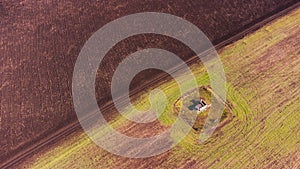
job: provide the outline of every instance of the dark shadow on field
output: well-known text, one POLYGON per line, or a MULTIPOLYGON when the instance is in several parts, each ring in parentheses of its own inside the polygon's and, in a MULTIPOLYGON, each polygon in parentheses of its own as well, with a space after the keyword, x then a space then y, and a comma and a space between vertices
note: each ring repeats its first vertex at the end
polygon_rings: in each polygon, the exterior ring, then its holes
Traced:
POLYGON ((198 101, 194 99, 190 100, 191 103, 192 101, 192 105, 191 105, 187 108, 190 110, 195 110, 195 106, 201 103, 199 102, 201 101, 198 101))

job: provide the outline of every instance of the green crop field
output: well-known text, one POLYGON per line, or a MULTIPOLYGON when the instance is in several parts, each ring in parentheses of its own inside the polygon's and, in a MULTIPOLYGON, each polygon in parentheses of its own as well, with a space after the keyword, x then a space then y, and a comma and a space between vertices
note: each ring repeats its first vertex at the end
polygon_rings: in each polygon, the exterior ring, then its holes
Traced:
MULTIPOLYGON (((45 150, 31 157, 19 165, 19 167, 40 169, 45 168, 188 168, 278 168, 300 168, 300 87, 300 8, 289 14, 272 22, 253 33, 236 42, 225 47, 218 52, 224 66, 227 80, 227 98, 231 105, 232 119, 221 127, 203 144, 199 144, 195 141, 199 135, 196 131, 191 131, 186 138, 170 151, 154 157, 142 159, 129 159, 111 154, 102 149, 92 142, 83 131, 77 131, 45 150)), ((173 111, 175 101, 181 96, 176 82, 174 80, 164 82, 157 88, 164 92, 168 103, 166 108, 159 117, 159 127, 150 126, 134 131, 134 135, 152 130, 163 131, 176 120, 176 115, 173 111)), ((209 86, 209 77, 201 63, 190 65, 199 86, 209 86)), ((133 129, 128 126, 135 126, 123 117, 118 117, 110 123, 115 129, 131 134, 133 129)), ((148 91, 133 102, 139 110, 145 110, 149 108, 148 91)), ((161 96, 155 94, 151 96, 153 103, 160 103, 161 96)), ((189 86, 191 82, 186 78, 184 71, 179 78, 185 81, 184 85, 189 86)), ((126 113, 130 115, 130 111, 125 109, 126 113)))

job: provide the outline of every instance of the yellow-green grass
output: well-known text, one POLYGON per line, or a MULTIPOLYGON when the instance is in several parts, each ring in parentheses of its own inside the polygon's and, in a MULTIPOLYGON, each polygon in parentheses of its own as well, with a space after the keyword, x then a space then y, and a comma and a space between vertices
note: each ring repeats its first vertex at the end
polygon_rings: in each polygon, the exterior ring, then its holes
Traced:
MULTIPOLYGON (((211 93, 212 89, 208 86, 201 86, 191 90, 185 93, 173 103, 173 113, 177 115, 181 113, 184 116, 180 117, 186 120, 185 121, 189 123, 189 125, 192 125, 194 130, 192 130, 191 134, 195 133, 195 131, 200 131, 203 127, 211 109, 210 110, 211 102, 211 97, 216 94, 212 92, 211 93), (194 110, 195 103, 192 101, 196 101, 200 99, 199 96, 203 99, 209 107, 207 109, 203 111, 198 114, 196 110, 194 110), (188 116, 192 116, 196 114, 197 114, 197 119, 196 117, 194 124, 192 121, 190 117, 188 116)), ((225 107, 223 113, 221 117, 220 122, 224 122, 222 121, 227 120, 229 121, 232 117, 231 112, 231 106, 229 102, 227 101, 224 106, 225 107)), ((199 139, 199 135, 195 135, 191 138, 196 141, 198 137, 199 139)), ((219 127, 220 126, 224 123, 219 123, 219 127)))
MULTIPOLYGON (((300 36, 300 8, 265 26, 254 33, 218 51, 224 66, 227 79, 227 98, 233 105, 232 113, 235 117, 226 125, 219 130, 204 144, 195 144, 195 133, 191 133, 166 155, 144 159, 126 159, 110 154, 96 145, 81 131, 76 132, 40 153, 21 163, 18 167, 31 168, 125 168, 132 165, 136 168, 150 167, 167 168, 183 168, 188 166, 194 168, 265 168, 276 167, 291 168, 286 163, 298 169, 300 157, 296 155, 296 160, 288 162, 290 156, 300 151, 300 87, 300 46, 299 42, 300 36), (160 157, 164 158, 162 163, 158 165, 154 162, 160 157)), ((168 81, 157 87, 165 92, 169 103, 166 109, 159 118, 162 124, 168 126, 172 124, 176 118, 172 111, 173 104, 180 95, 177 84, 173 81, 168 81)), ((191 68, 197 80, 199 86, 209 85, 209 78, 201 63, 195 63, 191 68)), ((148 109, 149 105, 147 94, 144 94, 134 102, 138 109, 148 109)), ((128 122, 125 118, 120 117, 111 122, 112 127, 120 128, 128 122)), ((185 78, 184 74, 178 78, 185 78)))

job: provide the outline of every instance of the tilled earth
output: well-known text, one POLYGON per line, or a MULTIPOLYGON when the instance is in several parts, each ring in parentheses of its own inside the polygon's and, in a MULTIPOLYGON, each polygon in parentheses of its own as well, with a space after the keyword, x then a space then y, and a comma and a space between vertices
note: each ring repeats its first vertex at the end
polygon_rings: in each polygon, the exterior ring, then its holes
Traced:
MULTIPOLYGON (((173 149, 155 157, 139 159, 130 159, 114 155, 97 146, 81 131, 76 132, 47 149, 24 161, 17 168, 88 168, 124 168, 128 167, 141 168, 296 168, 300 168, 299 144, 300 128, 299 124, 300 94, 299 86, 300 82, 300 46, 299 42, 300 34, 300 8, 265 26, 254 33, 220 50, 219 54, 224 66, 227 77, 228 89, 227 98, 232 104, 233 108, 232 112, 234 117, 230 122, 224 125, 204 144, 196 144, 193 138, 193 134, 189 135, 173 149)), ((121 131, 128 133, 135 131, 135 136, 151 132, 138 127, 139 133, 131 126, 119 126, 121 131)), ((199 69, 200 63, 191 66, 195 72, 199 71, 197 77, 201 79, 203 72, 199 69)), ((176 83, 166 82, 166 89, 176 83)), ((157 125, 157 131, 163 130, 157 125)), ((153 123, 151 127, 157 124, 153 123)))

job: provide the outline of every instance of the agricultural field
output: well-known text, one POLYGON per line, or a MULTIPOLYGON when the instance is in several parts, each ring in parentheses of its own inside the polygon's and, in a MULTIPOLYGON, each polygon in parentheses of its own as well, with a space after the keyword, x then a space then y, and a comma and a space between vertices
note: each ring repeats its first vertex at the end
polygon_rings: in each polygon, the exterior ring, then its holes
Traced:
MULTIPOLYGON (((72 78, 74 66, 79 53, 87 40, 93 33, 106 24, 122 16, 142 12, 160 12, 172 14, 183 18, 198 26, 209 38, 215 44, 220 42, 238 33, 248 27, 296 3, 299 0, 254 0, 250 1, 232 0, 213 1, 207 0, 166 1, 162 0, 155 1, 151 0, 131 0, 123 1, 119 0, 83 1, 39 1, 17 0, 0 0, 0 54, 1 95, 0 110, 0 158, 1 162, 13 156, 17 153, 33 145, 66 126, 73 123, 77 120, 72 101, 72 78)), ((112 74, 117 65, 128 55, 142 48, 162 48, 172 52, 186 60, 193 56, 187 47, 173 39, 162 36, 148 35, 141 35, 128 38, 116 45, 106 56, 99 68, 99 73, 97 79, 97 99, 100 105, 111 101, 109 89, 112 74)), ((152 74, 160 74, 161 72, 150 71, 136 78, 132 85, 132 89, 145 84, 149 78, 154 78, 152 74)), ((106 114, 112 118, 113 110, 106 114)))
MULTIPOLYGON (((116 168, 243 168, 300 168, 300 111, 300 40, 300 8, 287 15, 272 22, 242 39, 219 50, 218 52, 224 66, 227 80, 227 99, 231 106, 232 119, 217 129, 212 137, 203 144, 197 144, 196 139, 198 135, 197 131, 192 131, 175 147, 170 151, 154 157, 142 159, 130 159, 110 154, 93 143, 83 131, 77 131, 24 161, 16 167, 23 168, 116 168)), ((177 117, 173 110, 175 101, 181 97, 176 82, 167 80, 161 83, 157 88, 164 92, 167 97, 168 105, 156 122, 140 125, 131 122, 120 116, 110 122, 111 126, 122 133, 138 137, 143 137, 162 132, 172 124, 177 117)), ((194 63, 191 68, 196 77, 199 87, 209 85, 209 77, 201 63, 194 63)), ((138 109, 145 109, 149 108, 148 91, 133 100, 138 109)), ((185 78, 184 71, 179 78, 185 78)))

